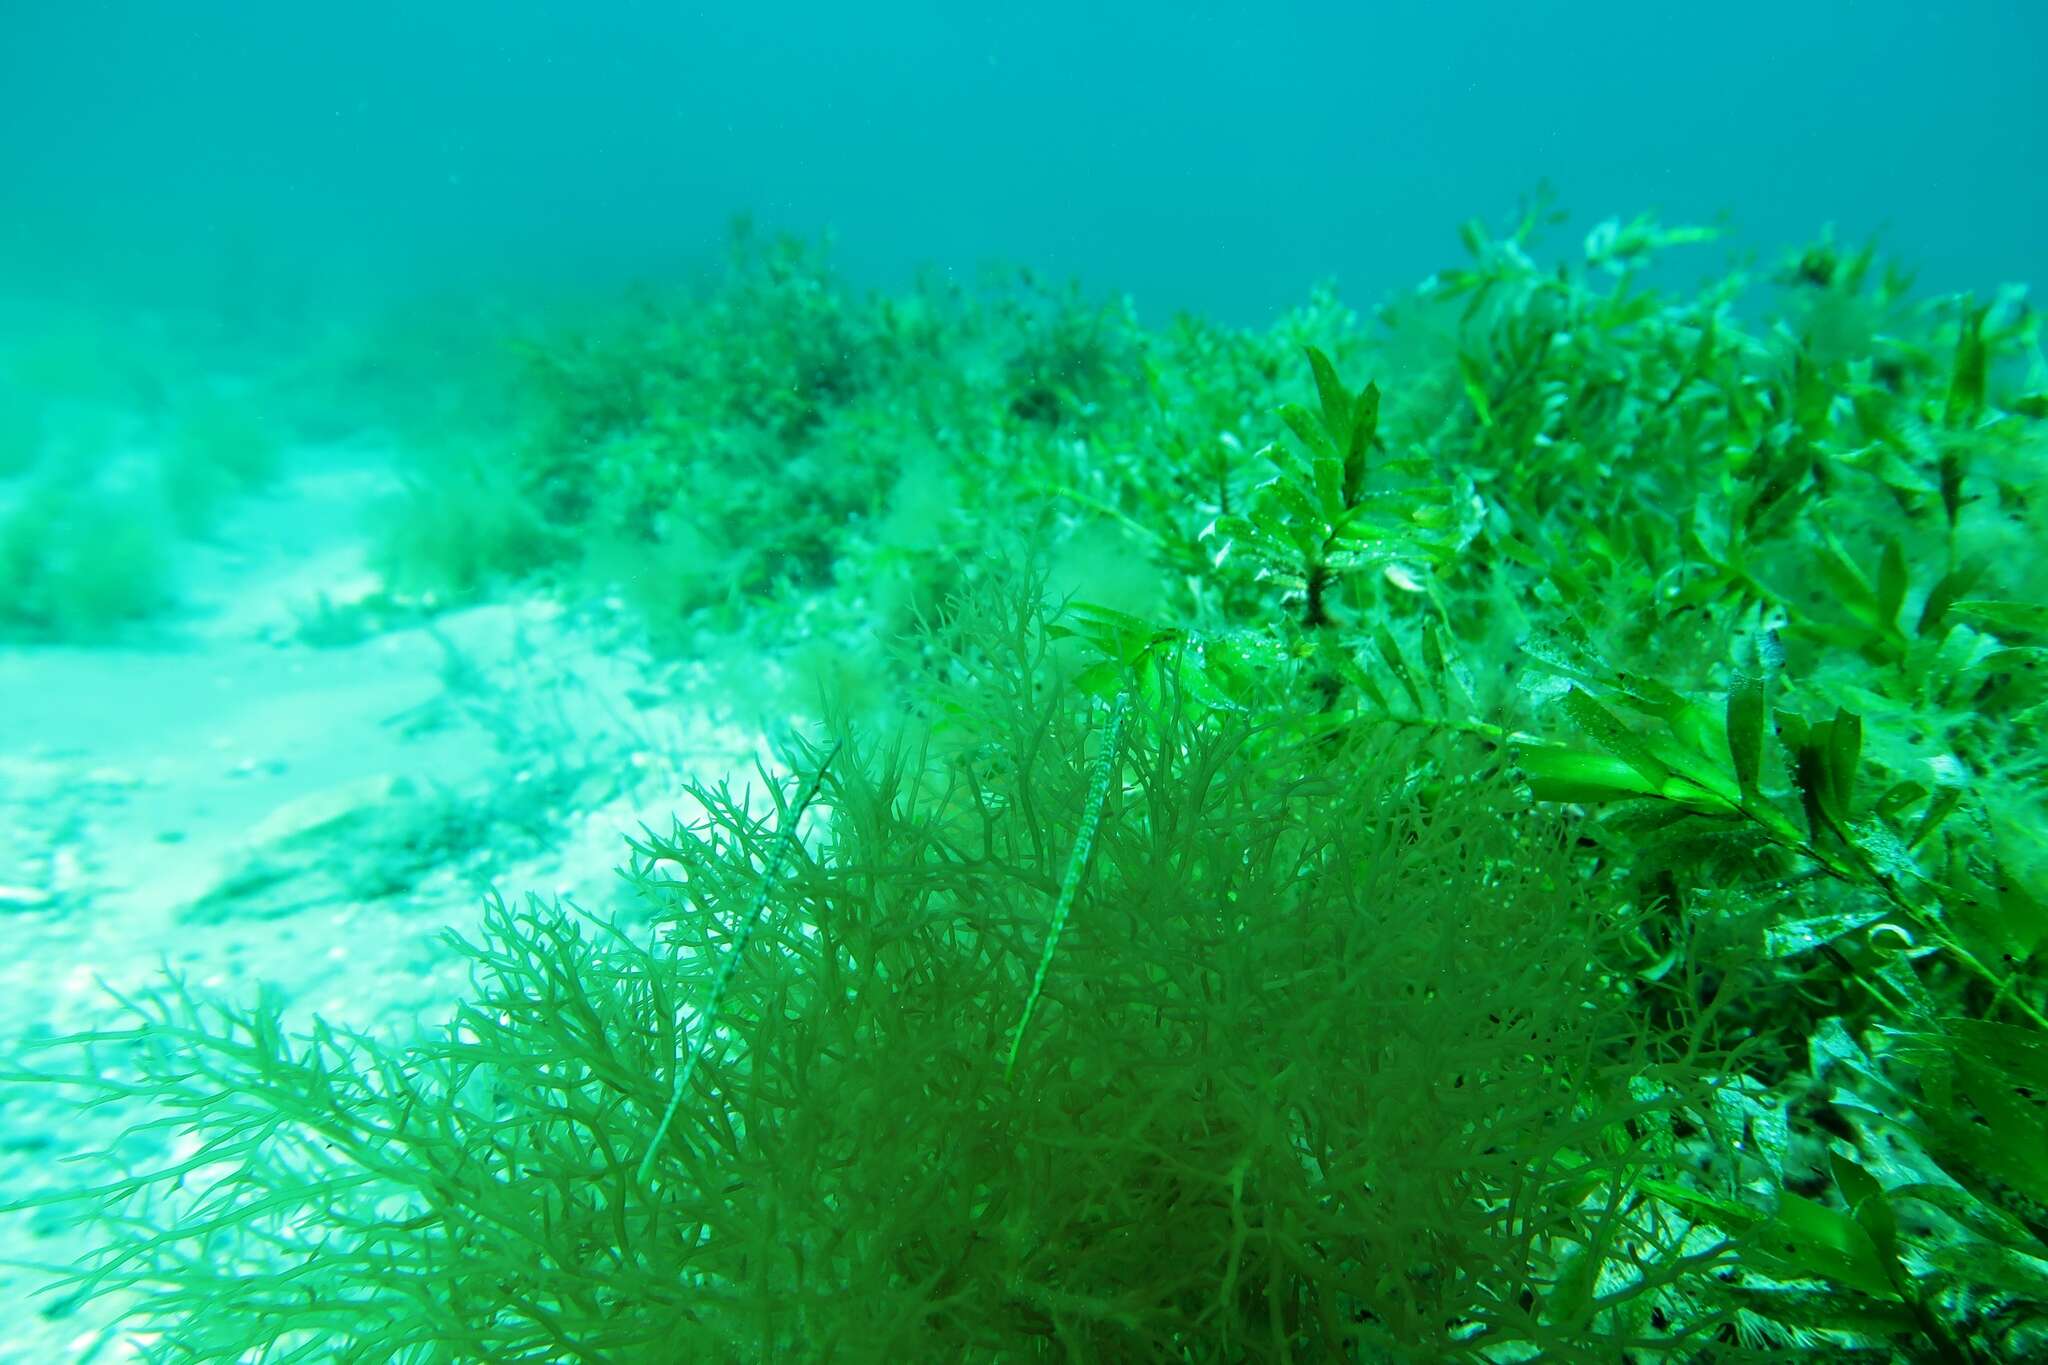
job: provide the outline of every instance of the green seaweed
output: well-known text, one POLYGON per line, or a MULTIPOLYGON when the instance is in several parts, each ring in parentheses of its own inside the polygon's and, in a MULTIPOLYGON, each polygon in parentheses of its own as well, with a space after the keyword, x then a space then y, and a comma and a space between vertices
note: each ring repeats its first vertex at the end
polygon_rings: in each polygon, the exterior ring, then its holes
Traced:
POLYGON ((776 796, 772 822, 726 787, 696 789, 702 824, 636 840, 628 876, 672 941, 667 955, 560 906, 487 904, 470 1002, 445 1029, 398 1048, 318 1022, 289 1037, 270 998, 247 1010, 200 1002, 179 982, 128 1000, 137 1024, 34 1046, 94 1049, 120 1069, 12 1075, 105 1098, 151 1094, 165 1113, 133 1130, 129 1171, 79 1193, 117 1240, 63 1285, 134 1295, 166 1359, 1001 1359, 1314 1360, 1393 1350, 1474 1357, 1510 1341, 1576 1352, 1630 1340, 1659 1311, 1682 1339, 1709 1327, 1674 1291, 1717 1257, 1657 1214, 1638 1186, 1675 1121, 1703 1122, 1715 1082, 1677 1037, 1649 1045, 1618 1023, 1556 822, 1516 811, 1506 783, 1474 777, 1423 803, 1402 778, 1429 750, 1407 740, 1267 746, 1243 716, 1135 707, 1122 745, 1092 772, 1076 760, 1087 699, 1031 665, 1038 609, 985 596, 969 608, 961 677, 928 697, 1017 762, 979 780, 916 738, 791 748, 830 819, 792 839, 808 796, 776 796), (1107 774, 1092 885, 1061 896, 1074 914, 1030 1034, 1012 1026, 1045 940, 1047 905, 1107 774), (165 1126, 189 1134, 188 1155, 143 1156, 143 1139, 165 1126), (658 1079, 689 1055, 672 1096, 658 1079))
POLYGON ((696 823, 634 838, 625 877, 665 948, 561 906, 487 904, 472 1001, 443 1031, 397 1045, 200 1002, 177 984, 136 999, 136 1028, 46 1042, 111 1064, 12 1077, 155 1107, 133 1142, 182 1126, 198 1149, 72 1195, 116 1241, 70 1288, 134 1294, 167 1359, 564 1360, 1144 1360, 2029 1358, 2048 1343, 2039 1051, 2048 1022, 2048 768, 2041 763, 2048 363, 2020 294, 1923 298, 1872 250, 1819 241, 1781 266, 1660 293, 1658 261, 1715 233, 1618 219, 1553 254, 1540 199, 1499 230, 1467 224, 1464 259, 1362 319, 1326 289, 1268 328, 1142 327, 1128 308, 1016 284, 855 298, 807 247, 742 236, 723 282, 534 335, 527 408, 458 478, 422 484, 387 570, 475 597, 513 582, 634 603, 662 649, 740 637, 753 691, 769 690, 756 649, 827 683, 822 724, 785 741, 766 810, 722 784, 692 788, 696 823), (1023 564, 1114 563, 1115 600, 1061 601, 1023 564))

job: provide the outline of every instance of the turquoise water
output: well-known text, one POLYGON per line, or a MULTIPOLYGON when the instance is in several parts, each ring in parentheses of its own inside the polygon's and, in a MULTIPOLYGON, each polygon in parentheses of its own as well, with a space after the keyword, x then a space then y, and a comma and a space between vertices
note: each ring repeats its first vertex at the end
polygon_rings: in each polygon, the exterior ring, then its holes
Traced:
POLYGON ((362 3, 338 14, 232 3, 21 4, 10 5, 0 49, 0 230, 9 292, 60 285, 140 299, 166 294, 251 307, 489 277, 616 279, 711 255, 734 212, 800 235, 832 228, 855 275, 895 285, 923 264, 964 272, 996 259, 1136 297, 1152 316, 1188 308, 1235 323, 1259 323, 1329 276, 1369 299, 1445 264, 1451 224, 1503 211, 1542 180, 1584 221, 1653 208, 1675 222, 1731 217, 1749 243, 1775 250, 1834 222, 1853 240, 1877 232, 1936 289, 2041 278, 2047 124, 2038 79, 2048 20, 2028 3, 1781 5, 1743 0, 1706 9, 1629 4, 1269 5, 773 6, 362 3))

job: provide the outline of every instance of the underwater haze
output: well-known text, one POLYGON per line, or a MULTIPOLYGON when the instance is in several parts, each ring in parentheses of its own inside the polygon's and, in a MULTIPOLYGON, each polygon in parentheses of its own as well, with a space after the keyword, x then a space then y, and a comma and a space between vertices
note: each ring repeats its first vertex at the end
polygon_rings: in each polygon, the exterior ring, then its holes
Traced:
POLYGON ((1854 241, 1875 234, 1935 288, 2042 278, 2048 155, 2048 9, 2019 0, 1684 4, 1578 3, 693 5, 644 1, 306 5, 12 0, 0 28, 0 286, 41 289, 57 282, 145 294, 200 288, 380 292, 499 273, 616 279, 712 253, 734 213, 798 235, 830 228, 854 277, 889 285, 923 264, 966 270, 995 259, 1135 297, 1150 317, 1187 309, 1237 323, 1263 322, 1326 277, 1368 300, 1445 264, 1448 225, 1506 208, 1543 181, 1586 221, 1650 209, 1673 221, 1731 220, 1750 244, 1800 242, 1831 221, 1854 241))
POLYGON ((763 5, 0 0, 0 1365, 698 1365, 1315 1365, 2048 1360, 2048 353, 2036 291, 2048 277, 2048 11, 2040 3, 763 5))

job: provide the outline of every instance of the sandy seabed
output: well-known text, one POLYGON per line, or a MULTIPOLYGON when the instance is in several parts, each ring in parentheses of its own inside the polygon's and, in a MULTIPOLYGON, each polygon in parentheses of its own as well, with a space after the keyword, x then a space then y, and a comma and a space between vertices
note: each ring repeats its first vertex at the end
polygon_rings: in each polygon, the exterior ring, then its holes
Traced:
MULTIPOLYGON (((177 972, 195 993, 248 1007, 264 984, 281 993, 289 1032, 314 1016, 398 1040, 466 995, 469 965, 441 937, 450 928, 477 942, 484 895, 565 897, 598 916, 636 912, 616 870, 642 822, 663 833, 683 810, 686 779, 745 781, 763 752, 760 725, 727 707, 707 670, 648 657, 618 613, 507 599, 332 645, 303 627, 322 601, 346 604, 379 586, 365 553, 364 512, 395 485, 384 460, 355 452, 300 452, 299 472, 237 508, 211 543, 191 548, 181 576, 181 608, 143 641, 97 648, 0 645, 0 1063, 11 1067, 20 1042, 133 1022, 101 983, 130 994, 177 972)), ((40 1289, 50 1277, 12 1262, 74 1266, 103 1236, 60 1207, 0 1216, 0 1364, 46 1365, 136 1358, 113 1295, 78 1306, 40 1289)), ((64 1159, 106 1148, 148 1111, 130 1103, 80 1113, 78 1091, 32 1084, 0 1084, 0 1189, 13 1199, 106 1178, 106 1163, 64 1159)), ((159 1132, 121 1143, 122 1157, 147 1169, 151 1148, 169 1155, 175 1136, 159 1132)), ((79 1057, 66 1049, 25 1058, 41 1069, 77 1070, 79 1057)))

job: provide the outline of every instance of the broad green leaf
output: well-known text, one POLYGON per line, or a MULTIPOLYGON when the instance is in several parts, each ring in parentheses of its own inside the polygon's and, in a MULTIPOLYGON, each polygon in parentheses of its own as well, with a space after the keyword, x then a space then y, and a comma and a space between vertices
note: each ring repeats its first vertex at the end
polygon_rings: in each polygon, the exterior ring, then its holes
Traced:
POLYGON ((1755 1227, 1765 1220, 1761 1213, 1728 1199, 1691 1186, 1646 1176, 1635 1181, 1640 1189, 1708 1224, 1728 1232, 1741 1232, 1755 1227))
POLYGON ((1337 455, 1337 448, 1323 429, 1319 417, 1296 404, 1282 404, 1279 410, 1282 420, 1313 456, 1333 457, 1337 455))
POLYGON ((1321 407, 1322 425, 1333 452, 1348 452, 1351 432, 1351 399, 1327 356, 1318 347, 1308 346, 1305 350, 1311 367, 1321 407))
POLYGON ((1885 790, 1870 806, 1870 814, 1888 823, 1896 821, 1901 814, 1928 796, 1928 789, 1918 782, 1897 782, 1885 790))
POLYGON ((1296 526, 1275 499, 1262 495, 1255 499, 1248 519, 1255 535, 1248 538, 1250 543, 1268 557, 1297 567, 1302 551, 1296 532, 1296 526))
POLYGON ((1893 1298, 1897 1293, 1880 1253, 1865 1230, 1848 1215, 1789 1192, 1783 1192, 1775 1215, 1754 1230, 1744 1256, 1789 1278, 1820 1277, 1880 1299, 1893 1298))
POLYGON ((1967 1112, 1930 1113, 1929 1120, 1971 1164, 2038 1204, 2048 1203, 2048 1116, 2044 1116, 2036 1092, 1991 1059, 1979 1057, 1963 1039, 1957 1039, 1954 1059, 1967 1112))
POLYGON ((1831 534, 1823 538, 1817 554, 1817 567, 1824 583, 1841 605, 1866 624, 1876 624, 1877 600, 1874 590, 1831 534))
POLYGON ((1964 472, 1961 456, 1956 451, 1947 451, 1941 457, 1938 468, 1943 505, 1946 518, 1952 532, 1956 527, 1962 502, 1962 484, 1964 472))
POLYGON ((1212 552, 1216 563, 1220 564, 1232 547, 1241 546, 1260 553, 1270 555, 1286 548, 1284 541, 1279 545, 1271 545, 1268 533, 1248 516, 1226 515, 1214 518, 1206 533, 1206 538, 1223 542, 1221 546, 1212 552))
POLYGON ((1862 723, 1860 715, 1838 708, 1828 733, 1825 761, 1826 773, 1833 810, 1845 818, 1852 808, 1853 789, 1861 751, 1862 723))
POLYGON ((1924 637, 1932 635, 1942 624, 1948 612, 1970 589, 1981 576, 1985 566, 1982 562, 1970 562, 1955 568, 1941 578, 1930 591, 1917 622, 1916 633, 1924 637))
POLYGON ((1344 471, 1344 498, 1347 506, 1356 505, 1362 493, 1367 463, 1372 445, 1376 438, 1381 397, 1376 383, 1368 383, 1365 389, 1358 394, 1352 411, 1350 437, 1346 452, 1344 471))
POLYGON ((1926 811, 1921 818, 1908 842, 1909 851, 1916 849, 1929 838, 1958 806, 1964 793, 1960 786, 1952 786, 1937 790, 1926 811))
MULTIPOLYGON (((1867 471, 1889 487, 1904 492, 1924 496, 1938 494, 1938 483, 1917 469, 1899 454, 1888 439, 1872 443, 1857 451, 1838 457, 1841 463, 1867 471)), ((1876 425, 1876 417, 1864 417, 1865 404, 1858 403, 1858 412, 1868 425, 1876 425)))
POLYGON ((1391 712, 1393 708, 1373 675, 1365 670, 1359 670, 1355 678, 1355 682, 1377 711, 1382 714, 1391 712))
POLYGON ((1416 710, 1421 711, 1424 707, 1424 702, 1412 673, 1395 640, 1384 624, 1376 624, 1373 631, 1375 645, 1380 657, 1394 675, 1416 710))
POLYGON ((1425 668, 1432 676, 1440 675, 1446 672, 1446 664, 1436 623, 1432 621, 1425 621, 1421 634, 1423 660, 1425 668))
POLYGON ((1695 717, 1694 724, 1705 717, 1705 713, 1674 688, 1649 675, 1616 671, 1612 676, 1612 687, 1618 700, 1636 711, 1672 722, 1675 728, 1682 728, 1689 713, 1695 717))
POLYGON ((1121 664, 1108 660, 1101 660, 1082 669, 1074 676, 1074 686, 1082 692, 1106 700, 1114 697, 1123 686, 1124 669, 1121 664))
POLYGON ((1958 338, 1944 414, 1947 424, 1952 427, 1965 427, 1974 423, 1984 407, 1989 358, 1982 330, 1991 305, 1984 305, 1966 310, 1958 338))
POLYGON ((1282 479, 1266 485, 1264 492, 1267 507, 1273 510, 1274 516, 1271 525, 1282 528, 1285 537, 1298 547, 1305 559, 1313 559, 1321 555, 1330 529, 1321 514, 1321 510, 1302 487, 1291 481, 1282 479))
POLYGON ((1555 746, 1531 746, 1521 750, 1516 763, 1536 800, 1578 803, 1657 795, 1659 788, 1624 760, 1607 754, 1555 746))
POLYGON ((1859 912, 1843 912, 1775 922, 1764 931, 1764 956, 1772 961, 1794 958, 1819 949, 1848 935, 1869 927, 1883 920, 1888 912, 1883 907, 1859 912))
MULTIPOLYGON (((2005 1255, 2014 1255, 2030 1264, 2020 1277, 2033 1291, 2038 1301, 2048 1302, 2048 1267, 2018 1249, 2039 1243, 2025 1225, 2005 1211, 1987 1203, 1976 1194, 1951 1180, 1901 1183, 1889 1188, 1894 1201, 1913 1201, 1940 1210, 1975 1235, 1997 1245, 2005 1255)), ((1963 1246, 1954 1244, 1931 1251, 1945 1261, 1960 1254, 1963 1246)), ((1996 1282, 2002 1275, 1986 1276, 1986 1282, 1996 1282)))
POLYGON ((2048 635, 2048 605, 2021 601, 1969 599, 1954 602, 1950 613, 1968 623, 2008 639, 2025 639, 2048 635))
POLYGON ((1745 797, 1753 797, 1758 794, 1763 734, 1764 706, 1764 688, 1761 678, 1741 677, 1730 690, 1727 701, 1727 728, 1729 745, 1739 787, 1745 797))
POLYGON ((1800 793, 1810 836, 1817 839, 1839 822, 1839 813, 1832 808, 1832 793, 1827 776, 1824 744, 1808 740, 1797 745, 1793 757, 1792 770, 1796 786, 1800 793))
POLYGON ((1320 505, 1320 516, 1324 522, 1334 524, 1343 518, 1347 505, 1343 495, 1343 470, 1337 458, 1319 456, 1312 462, 1316 498, 1320 505))
POLYGON ((2002 1076, 2006 1085, 2016 1091, 2048 1099, 2048 1036, 2033 1028, 1989 1020, 1964 1017, 1945 1021, 1945 1031, 1961 1050, 2002 1076))
POLYGON ((1852 1218, 1869 1238, 1895 1287, 1904 1277, 1897 1260, 1898 1252, 1897 1225, 1887 1194, 1874 1176, 1854 1161, 1837 1153, 1831 1153, 1832 1172, 1852 1218))
POLYGON ((1902 547, 1895 536, 1886 536, 1882 550, 1876 594, 1879 623, 1888 629, 1895 626, 1909 584, 1907 568, 1902 547))
POLYGON ((1663 799, 1695 811, 1712 816, 1731 816, 1739 810, 1739 798, 1727 780, 1702 782, 1690 777, 1672 776, 1659 785, 1657 794, 1663 799))
MULTIPOLYGON (((1713 746, 1703 742, 1705 737, 1688 738, 1685 727, 1673 723, 1674 738, 1647 736, 1641 741, 1653 759, 1674 774, 1660 787, 1660 793, 1668 799, 1708 813, 1728 814, 1738 810, 1742 799, 1741 789, 1716 760, 1708 757, 1702 750, 1713 746)), ((1693 712, 1688 711, 1673 719, 1679 722, 1693 712)))
POLYGON ((1477 361, 1467 354, 1459 353, 1458 362, 1464 390, 1482 427, 1491 427, 1494 423, 1492 408, 1486 392, 1483 372, 1477 361))
POLYGON ((1575 724, 1604 749, 1626 763, 1649 784, 1649 791, 1656 792, 1669 775, 1668 770, 1650 752, 1646 745, 1588 693, 1574 687, 1565 693, 1562 702, 1575 724))

